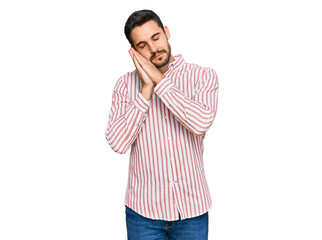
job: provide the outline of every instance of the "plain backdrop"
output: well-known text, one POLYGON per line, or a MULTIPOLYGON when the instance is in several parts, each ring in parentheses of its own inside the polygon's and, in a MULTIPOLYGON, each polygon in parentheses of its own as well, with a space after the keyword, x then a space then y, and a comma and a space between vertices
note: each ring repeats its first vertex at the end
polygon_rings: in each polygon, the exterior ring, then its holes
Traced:
POLYGON ((117 1, 87 0, 25 1, 5 0, 0 2, 0 103, 1 107, 0 128, 0 240, 20 239, 49 240, 126 239, 125 208, 123 204, 127 180, 129 151, 123 155, 115 153, 107 143, 104 135, 112 100, 113 87, 120 76, 135 69, 128 52, 129 46, 123 32, 126 19, 134 10, 151 9, 158 14, 171 33, 170 43, 173 54, 182 54, 185 61, 213 68, 217 72, 220 86, 217 116, 204 141, 204 157, 205 171, 214 205, 209 212, 209 239, 224 240, 245 239, 249 240, 322 239, 322 145, 321 108, 322 64, 321 9, 318 1, 309 0, 303 1, 278 0, 262 1, 249 0, 181 1, 117 1))

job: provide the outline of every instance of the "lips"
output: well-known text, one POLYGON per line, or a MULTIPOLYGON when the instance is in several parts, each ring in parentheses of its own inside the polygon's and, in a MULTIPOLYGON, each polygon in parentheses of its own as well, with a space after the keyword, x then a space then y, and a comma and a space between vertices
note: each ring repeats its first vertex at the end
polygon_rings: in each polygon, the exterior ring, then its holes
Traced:
POLYGON ((160 56, 162 53, 161 53, 157 55, 153 58, 154 59, 160 56))

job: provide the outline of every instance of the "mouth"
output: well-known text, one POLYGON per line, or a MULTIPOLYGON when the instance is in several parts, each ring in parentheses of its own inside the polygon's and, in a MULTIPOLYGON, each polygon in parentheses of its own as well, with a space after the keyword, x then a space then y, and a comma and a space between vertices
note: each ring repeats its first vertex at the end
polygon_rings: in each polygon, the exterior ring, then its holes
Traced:
POLYGON ((160 53, 153 58, 154 59, 155 59, 161 56, 163 54, 161 53, 160 53))

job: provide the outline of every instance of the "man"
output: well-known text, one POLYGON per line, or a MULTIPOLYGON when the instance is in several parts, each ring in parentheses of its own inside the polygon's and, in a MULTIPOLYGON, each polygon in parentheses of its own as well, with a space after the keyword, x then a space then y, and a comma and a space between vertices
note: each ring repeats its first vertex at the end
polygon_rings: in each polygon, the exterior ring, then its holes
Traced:
POLYGON ((169 30, 155 13, 149 10, 141 10, 131 14, 125 25, 125 34, 131 45, 129 52, 137 70, 123 75, 117 82, 114 89, 108 125, 106 131, 106 138, 113 151, 120 153, 124 153, 131 147, 129 166, 128 184, 125 197, 126 219, 128 239, 135 240, 170 239, 199 240, 208 239, 208 211, 211 206, 211 200, 203 166, 203 140, 216 115, 218 94, 218 82, 215 70, 185 62, 182 55, 172 55, 169 43, 170 34, 169 30))

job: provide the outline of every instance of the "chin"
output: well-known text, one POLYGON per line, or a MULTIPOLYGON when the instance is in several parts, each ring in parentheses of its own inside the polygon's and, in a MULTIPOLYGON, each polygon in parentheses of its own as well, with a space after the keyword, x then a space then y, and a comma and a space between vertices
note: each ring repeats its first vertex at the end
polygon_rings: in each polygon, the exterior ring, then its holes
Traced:
POLYGON ((165 66, 165 64, 166 66, 168 62, 164 61, 162 62, 157 63, 153 63, 157 68, 161 68, 165 66))
POLYGON ((159 57, 154 59, 153 59, 152 63, 154 64, 161 65, 159 64, 164 64, 165 60, 161 57, 159 57))
POLYGON ((168 64, 170 60, 170 57, 171 55, 167 53, 166 54, 162 53, 161 52, 160 56, 159 56, 155 58, 151 61, 157 68, 161 68, 168 64))

